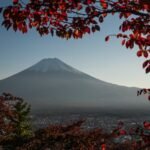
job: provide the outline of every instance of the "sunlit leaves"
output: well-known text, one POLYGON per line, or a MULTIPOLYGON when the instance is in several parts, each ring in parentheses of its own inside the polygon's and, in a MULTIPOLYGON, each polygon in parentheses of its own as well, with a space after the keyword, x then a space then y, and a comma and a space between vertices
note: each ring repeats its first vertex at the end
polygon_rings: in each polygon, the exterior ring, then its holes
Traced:
POLYGON ((107 0, 100 0, 100 3, 103 9, 107 9, 108 7, 108 5, 107 0))

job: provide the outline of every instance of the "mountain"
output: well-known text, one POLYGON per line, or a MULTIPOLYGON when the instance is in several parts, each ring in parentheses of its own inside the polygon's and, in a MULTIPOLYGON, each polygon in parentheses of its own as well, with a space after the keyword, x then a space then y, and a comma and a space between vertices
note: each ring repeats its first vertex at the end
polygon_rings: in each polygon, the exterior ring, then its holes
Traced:
POLYGON ((114 108, 121 109, 146 108, 150 107, 150 105, 146 98, 136 96, 137 88, 131 88, 117 85, 109 83, 99 80, 76 69, 68 65, 57 58, 49 59, 44 59, 32 66, 16 74, 5 79, 0 81, 0 93, 5 92, 9 92, 14 94, 14 95, 23 97, 27 101, 31 104, 33 109, 52 109, 77 107, 84 108, 94 108, 109 109, 114 108))

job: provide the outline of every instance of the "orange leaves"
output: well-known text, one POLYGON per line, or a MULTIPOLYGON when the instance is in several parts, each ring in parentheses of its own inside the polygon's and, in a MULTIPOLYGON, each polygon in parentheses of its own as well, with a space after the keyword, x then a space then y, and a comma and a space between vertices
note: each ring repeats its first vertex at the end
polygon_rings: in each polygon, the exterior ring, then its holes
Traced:
POLYGON ((64 38, 68 39, 67 40, 71 38, 72 34, 72 30, 70 30, 65 33, 64 38))
POLYGON ((108 8, 108 4, 106 0, 100 0, 100 3, 103 9, 107 9, 108 8))
POLYGON ((82 32, 79 30, 77 29, 74 31, 74 35, 73 33, 74 38, 79 39, 77 38, 82 38, 82 32))
POLYGON ((27 27, 25 22, 19 22, 16 24, 18 29, 23 33, 27 33, 27 27))
POLYGON ((36 27, 39 23, 36 21, 34 21, 29 24, 33 27, 36 27))
POLYGON ((63 11, 67 8, 66 7, 65 4, 60 4, 59 7, 60 10, 63 11))

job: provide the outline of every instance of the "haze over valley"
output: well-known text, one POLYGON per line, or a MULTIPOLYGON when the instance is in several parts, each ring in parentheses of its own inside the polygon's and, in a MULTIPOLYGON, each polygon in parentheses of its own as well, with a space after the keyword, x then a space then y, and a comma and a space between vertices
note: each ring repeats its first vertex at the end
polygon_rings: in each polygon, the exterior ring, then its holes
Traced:
POLYGON ((75 108, 86 109, 90 108, 91 109, 100 109, 104 110, 119 109, 119 110, 126 109, 132 110, 137 109, 147 109, 150 107, 150 103, 142 96, 136 97, 137 88, 131 88, 117 85, 106 82, 99 80, 72 67, 57 58, 48 58, 40 61, 34 65, 14 75, 0 81, 0 92, 9 92, 15 95, 22 97, 32 106, 32 110, 55 110, 66 108, 70 109, 75 108))

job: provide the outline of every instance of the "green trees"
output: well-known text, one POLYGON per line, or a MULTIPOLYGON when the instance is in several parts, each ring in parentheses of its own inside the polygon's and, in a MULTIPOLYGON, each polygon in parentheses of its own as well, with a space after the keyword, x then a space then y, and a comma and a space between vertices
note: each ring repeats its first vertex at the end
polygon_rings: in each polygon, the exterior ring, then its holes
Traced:
POLYGON ((16 142, 18 145, 20 144, 27 138, 29 138, 32 134, 31 126, 29 122, 29 119, 30 107, 22 98, 16 97, 8 93, 3 93, 1 97, 0 95, 0 145, 2 144, 6 145, 15 146, 16 142))
POLYGON ((14 136, 19 139, 21 138, 25 138, 31 136, 31 126, 29 122, 29 120, 30 106, 25 102, 23 101, 25 100, 21 100, 17 102, 14 106, 14 110, 17 115, 17 119, 14 124, 15 131, 14 132, 14 136))

